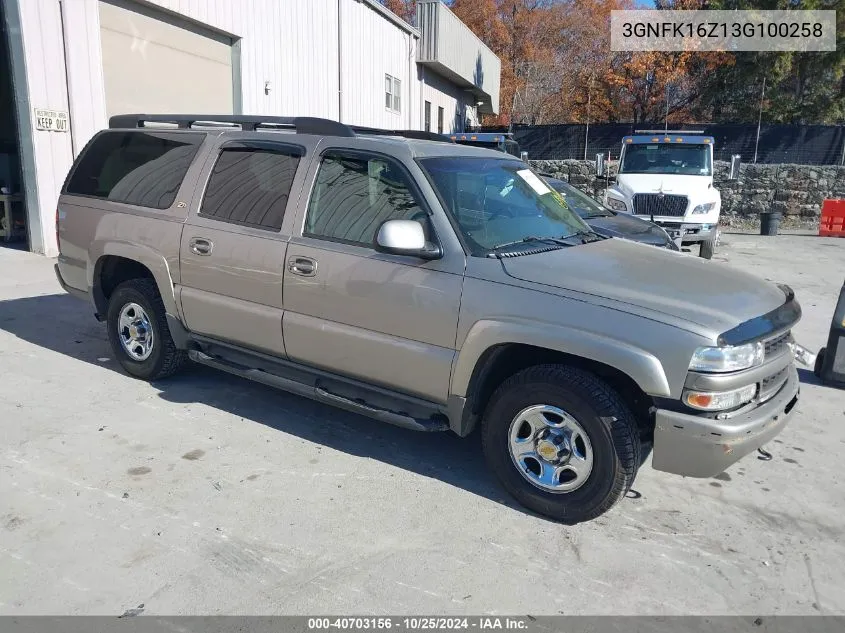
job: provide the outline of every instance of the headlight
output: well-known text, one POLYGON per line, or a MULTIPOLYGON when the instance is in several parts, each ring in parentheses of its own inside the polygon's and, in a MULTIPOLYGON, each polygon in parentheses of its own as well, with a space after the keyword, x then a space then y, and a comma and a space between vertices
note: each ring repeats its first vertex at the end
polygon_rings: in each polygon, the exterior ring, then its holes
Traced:
POLYGON ((613 199, 615 198, 607 197, 607 206, 611 209, 616 211, 620 211, 624 212, 627 211, 627 207, 624 201, 613 199))
POLYGON ((710 203, 706 203, 698 205, 692 210, 692 215, 699 214, 705 214, 709 212, 716 207, 715 201, 710 203))
POLYGON ((757 384, 753 384, 742 388, 724 392, 702 392, 690 391, 685 394, 684 400, 687 405, 696 409, 707 411, 714 411, 732 409, 740 406, 752 400, 757 393, 757 384))
POLYGON ((689 370, 708 372, 727 372, 743 370, 763 364, 765 349, 762 342, 758 342, 739 346, 717 347, 699 347, 693 355, 689 365, 689 370))

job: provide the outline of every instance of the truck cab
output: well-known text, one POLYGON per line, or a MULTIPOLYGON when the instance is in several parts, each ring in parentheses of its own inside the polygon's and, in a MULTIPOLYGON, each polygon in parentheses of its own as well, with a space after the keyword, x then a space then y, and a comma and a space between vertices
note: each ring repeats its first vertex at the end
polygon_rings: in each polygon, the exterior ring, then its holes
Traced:
POLYGON ((700 243, 700 256, 710 260, 718 243, 718 227, 721 204, 720 192, 713 185, 714 143, 713 137, 687 131, 664 131, 638 130, 635 134, 623 138, 616 181, 606 191, 606 205, 613 210, 630 213, 649 220, 663 227, 680 246, 700 243))
POLYGON ((457 144, 488 148, 506 153, 519 158, 521 155, 519 144, 514 140, 512 133, 498 132, 494 133, 469 133, 453 134, 448 137, 457 144))

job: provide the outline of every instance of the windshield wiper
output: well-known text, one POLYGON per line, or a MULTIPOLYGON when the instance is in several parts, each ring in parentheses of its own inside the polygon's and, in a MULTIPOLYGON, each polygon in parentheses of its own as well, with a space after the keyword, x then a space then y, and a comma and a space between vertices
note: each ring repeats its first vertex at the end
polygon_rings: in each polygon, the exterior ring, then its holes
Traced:
POLYGON ((572 245, 561 238, 549 237, 526 236, 521 239, 506 243, 500 244, 490 249, 491 251, 487 257, 498 257, 501 251, 507 248, 528 243, 539 243, 549 245, 550 249, 567 247, 572 245))
POLYGON ((591 230, 584 231, 583 229, 576 232, 559 238, 561 240, 573 238, 580 238, 582 244, 584 244, 596 241, 601 241, 607 238, 591 230))

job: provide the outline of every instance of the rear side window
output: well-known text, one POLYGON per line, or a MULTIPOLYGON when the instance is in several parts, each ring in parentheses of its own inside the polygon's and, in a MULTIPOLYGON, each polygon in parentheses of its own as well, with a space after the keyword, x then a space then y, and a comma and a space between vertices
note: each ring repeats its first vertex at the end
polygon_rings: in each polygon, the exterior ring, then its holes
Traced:
POLYGON ((187 171, 205 137, 202 133, 139 132, 107 132, 96 138, 81 157, 68 182, 65 190, 67 194, 88 196, 157 209, 167 209, 172 205, 187 171))
POLYGON ((319 170, 309 206, 304 234, 308 236, 372 248, 376 232, 384 221, 392 219, 414 219, 422 223, 428 240, 431 231, 427 214, 419 204, 411 188, 408 175, 394 161, 380 156, 348 155, 328 153, 324 158, 319 170))
POLYGON ((223 149, 211 173, 199 214, 218 220, 269 230, 280 230, 295 174, 298 167, 301 151, 293 148, 289 150, 241 149, 223 149))

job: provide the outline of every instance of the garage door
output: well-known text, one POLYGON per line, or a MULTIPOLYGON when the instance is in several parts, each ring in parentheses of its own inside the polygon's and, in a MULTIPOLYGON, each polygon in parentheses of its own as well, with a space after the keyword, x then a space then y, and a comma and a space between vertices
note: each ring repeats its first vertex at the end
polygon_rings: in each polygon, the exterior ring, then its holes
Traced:
POLYGON ((230 39, 176 20, 133 3, 121 2, 99 2, 99 8, 107 116, 124 113, 233 113, 232 43, 230 39))

